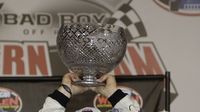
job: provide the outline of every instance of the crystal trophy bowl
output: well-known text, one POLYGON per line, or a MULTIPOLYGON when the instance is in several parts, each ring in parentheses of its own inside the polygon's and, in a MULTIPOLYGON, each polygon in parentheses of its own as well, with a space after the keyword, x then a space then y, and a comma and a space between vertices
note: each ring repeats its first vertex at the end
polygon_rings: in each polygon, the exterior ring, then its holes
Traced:
POLYGON ((74 82, 74 84, 84 86, 98 86, 105 85, 101 82, 98 82, 96 79, 109 72, 113 70, 119 63, 123 58, 125 54, 127 43, 127 41, 124 34, 124 29, 118 26, 114 25, 106 24, 84 23, 68 23, 70 24, 66 24, 62 25, 57 36, 57 42, 58 52, 61 59, 63 63, 67 66, 70 71, 75 73, 78 74, 81 80, 74 82))

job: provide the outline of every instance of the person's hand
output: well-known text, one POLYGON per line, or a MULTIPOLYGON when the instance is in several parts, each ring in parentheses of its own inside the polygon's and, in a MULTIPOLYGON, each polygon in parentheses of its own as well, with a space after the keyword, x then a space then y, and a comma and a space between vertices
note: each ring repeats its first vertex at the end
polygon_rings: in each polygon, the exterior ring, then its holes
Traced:
POLYGON ((104 75, 98 79, 96 80, 100 82, 105 82, 105 86, 93 87, 90 89, 92 90, 107 97, 107 98, 111 96, 117 89, 117 86, 116 81, 114 76, 110 74, 105 74, 107 75, 104 75))
MULTIPOLYGON (((68 73, 64 75, 62 80, 62 84, 68 86, 71 91, 72 95, 80 94, 88 90, 88 88, 80 86, 75 85, 71 84, 75 81, 80 80, 77 74, 73 73, 68 73)), ((57 89, 64 94, 69 98, 71 97, 70 93, 66 91, 63 87, 64 86, 61 86, 57 89)))

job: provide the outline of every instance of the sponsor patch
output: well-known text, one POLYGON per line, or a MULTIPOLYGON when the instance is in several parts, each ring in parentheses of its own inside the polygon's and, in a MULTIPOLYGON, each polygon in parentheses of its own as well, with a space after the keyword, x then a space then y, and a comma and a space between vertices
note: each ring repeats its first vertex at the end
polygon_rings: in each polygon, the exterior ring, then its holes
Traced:
MULTIPOLYGON (((116 108, 113 108, 111 104, 105 96, 98 94, 97 94, 94 99, 93 103, 94 107, 99 109, 100 111, 105 112, 120 112, 120 109, 116 108)), ((131 99, 136 100, 139 104, 141 109, 143 106, 143 100, 140 94, 136 91, 134 89, 122 86, 117 87, 123 91, 123 92, 128 94, 129 95, 131 99)), ((129 107, 132 108, 132 107, 133 106, 129 107)))
POLYGON ((14 91, 7 88, 0 87, 0 112, 20 112, 22 108, 22 101, 19 95, 14 91))

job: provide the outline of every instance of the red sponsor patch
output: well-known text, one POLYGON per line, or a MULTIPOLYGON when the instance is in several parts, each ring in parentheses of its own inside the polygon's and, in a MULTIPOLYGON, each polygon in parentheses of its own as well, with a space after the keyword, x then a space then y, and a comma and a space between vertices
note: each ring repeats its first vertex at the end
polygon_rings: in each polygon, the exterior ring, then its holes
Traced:
POLYGON ((20 97, 15 91, 5 88, 0 87, 0 111, 3 112, 20 112, 22 108, 22 101, 20 97))

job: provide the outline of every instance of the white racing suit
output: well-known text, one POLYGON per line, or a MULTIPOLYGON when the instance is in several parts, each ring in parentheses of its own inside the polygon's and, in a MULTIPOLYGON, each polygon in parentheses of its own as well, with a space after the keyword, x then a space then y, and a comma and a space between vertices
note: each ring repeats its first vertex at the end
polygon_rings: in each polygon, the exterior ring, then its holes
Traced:
MULTIPOLYGON (((133 99, 131 99, 128 95, 124 93, 119 89, 114 93, 108 99, 111 103, 113 107, 112 112, 138 112, 140 111, 140 107, 137 101, 133 99)), ((46 99, 42 109, 38 111, 41 112, 65 112, 67 111, 67 107, 66 106, 69 101, 69 98, 68 98, 64 95, 58 91, 57 90, 53 92, 55 93, 50 94, 46 99)), ((101 111, 97 109, 92 107, 86 107, 86 108, 75 111, 76 112, 99 112, 101 111)))

